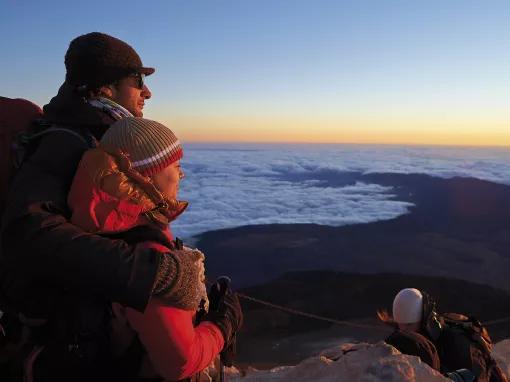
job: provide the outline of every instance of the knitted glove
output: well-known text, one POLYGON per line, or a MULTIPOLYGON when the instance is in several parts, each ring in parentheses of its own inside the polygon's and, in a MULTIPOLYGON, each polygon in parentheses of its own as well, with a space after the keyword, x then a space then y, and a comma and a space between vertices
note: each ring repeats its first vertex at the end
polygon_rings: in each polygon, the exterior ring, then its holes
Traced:
POLYGON ((201 251, 197 249, 193 249, 186 246, 183 246, 184 250, 195 251, 201 254, 202 258, 199 262, 199 276, 200 286, 199 284, 200 292, 200 304, 199 308, 204 310, 206 313, 209 309, 209 302, 206 285, 205 268, 205 255, 201 251))
POLYGON ((169 305, 188 310, 197 310, 204 293, 204 256, 199 250, 184 249, 174 250, 170 252, 162 255, 157 275, 152 294, 160 298, 169 305))
POLYGON ((205 316, 203 321, 209 321, 218 326, 223 336, 225 344, 225 348, 227 348, 236 333, 238 332, 242 325, 243 321, 243 315, 240 303, 236 293, 235 293, 229 288, 221 295, 219 295, 217 290, 215 290, 217 284, 214 284, 211 288, 209 299, 210 297, 211 305, 209 311, 205 316))

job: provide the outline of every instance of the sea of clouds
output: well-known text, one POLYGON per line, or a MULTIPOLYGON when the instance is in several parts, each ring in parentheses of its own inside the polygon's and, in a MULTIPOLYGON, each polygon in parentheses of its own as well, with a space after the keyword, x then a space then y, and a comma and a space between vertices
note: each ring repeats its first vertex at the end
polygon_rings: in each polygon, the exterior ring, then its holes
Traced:
POLYGON ((179 198, 190 202, 189 208, 171 227, 175 235, 187 238, 206 231, 249 225, 277 223, 282 224, 310 223, 336 226, 340 225, 370 222, 394 218, 409 211, 410 203, 393 199, 392 188, 360 181, 350 182, 340 180, 351 172, 370 173, 377 172, 390 173, 421 173, 442 177, 467 176, 501 183, 510 184, 510 150, 502 148, 477 148, 401 146, 342 145, 193 144, 186 144, 185 156, 181 163, 186 175, 180 189, 179 198), (341 181, 326 182, 318 175, 328 173, 329 178, 341 181))

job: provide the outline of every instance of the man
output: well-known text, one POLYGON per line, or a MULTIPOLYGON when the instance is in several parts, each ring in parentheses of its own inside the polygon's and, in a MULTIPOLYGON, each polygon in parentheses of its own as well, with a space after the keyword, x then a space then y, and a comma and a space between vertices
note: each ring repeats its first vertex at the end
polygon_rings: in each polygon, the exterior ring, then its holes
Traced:
POLYGON ((44 108, 44 120, 53 126, 38 137, 31 152, 10 187, 10 195, 5 213, 2 234, 0 281, 2 299, 19 311, 26 322, 44 327, 35 337, 51 337, 51 344, 43 343, 46 353, 60 359, 60 365, 49 364, 41 374, 56 380, 90 379, 89 372, 93 372, 95 380, 100 367, 93 362, 107 359, 108 339, 106 334, 109 323, 105 301, 115 301, 143 312, 150 297, 156 295, 173 304, 179 304, 189 291, 186 285, 195 285, 198 275, 190 271, 195 260, 188 250, 180 250, 162 254, 136 246, 138 236, 147 238, 148 232, 125 235, 127 242, 88 234, 68 222, 67 194, 79 161, 84 151, 97 143, 110 124, 126 116, 142 116, 145 102, 152 94, 144 82, 145 76, 151 75, 156 70, 144 66, 135 50, 125 42, 108 35, 96 32, 80 36, 71 42, 65 57, 66 78, 58 93, 44 108), (64 375, 75 370, 73 363, 79 361, 80 375, 64 375), (62 365, 65 372, 54 371, 62 365), (89 366, 81 370, 83 363, 89 366))
POLYGON ((415 288, 407 288, 400 291, 393 300, 393 318, 379 316, 386 322, 392 322, 396 329, 385 341, 399 350, 403 353, 420 357, 422 361, 456 381, 465 382, 503 382, 507 379, 491 355, 492 344, 488 333, 477 320, 455 313, 448 313, 440 315, 436 312, 435 303, 429 295, 415 288))

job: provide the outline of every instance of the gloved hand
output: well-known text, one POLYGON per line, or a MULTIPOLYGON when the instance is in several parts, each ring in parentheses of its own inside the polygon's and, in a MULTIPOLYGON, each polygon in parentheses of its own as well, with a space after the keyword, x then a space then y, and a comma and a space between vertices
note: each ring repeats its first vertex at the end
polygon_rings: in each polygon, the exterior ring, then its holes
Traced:
POLYGON ((228 347, 235 335, 241 328, 243 321, 243 315, 241 306, 237 295, 227 286, 225 290, 220 290, 221 287, 218 282, 211 287, 209 295, 210 305, 209 311, 205 316, 203 320, 213 322, 220 330, 222 332, 225 344, 224 349, 228 347))
POLYGON ((446 376, 450 379, 456 382, 474 382, 476 379, 476 377, 470 370, 466 369, 460 369, 455 371, 446 373, 446 376))
POLYGON ((204 257, 203 253, 197 250, 192 250, 187 247, 182 249, 176 249, 162 255, 155 283, 153 289, 153 295, 160 297, 163 301, 169 305, 188 310, 196 310, 199 306, 201 300, 206 295, 204 282, 205 278, 204 257))
POLYGON ((200 286, 199 284, 200 292, 200 309, 203 309, 206 313, 209 309, 209 302, 206 285, 205 268, 205 261, 204 263, 205 258, 204 254, 198 249, 194 249, 184 246, 185 250, 193 251, 197 252, 202 255, 202 259, 199 262, 199 278, 200 286))

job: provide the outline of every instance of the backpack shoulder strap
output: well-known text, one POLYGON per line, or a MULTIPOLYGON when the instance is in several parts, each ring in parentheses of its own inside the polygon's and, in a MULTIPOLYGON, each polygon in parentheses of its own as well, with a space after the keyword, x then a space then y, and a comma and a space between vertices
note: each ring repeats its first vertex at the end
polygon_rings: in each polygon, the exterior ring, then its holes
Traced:
POLYGON ((51 126, 45 129, 34 134, 32 134, 28 137, 30 140, 39 138, 45 135, 50 134, 56 132, 60 132, 72 135, 78 139, 89 148, 93 148, 97 147, 98 143, 96 139, 88 130, 84 129, 72 129, 68 127, 55 125, 51 125, 51 126))
POLYGON ((40 139, 52 133, 64 133, 74 137, 87 147, 87 149, 98 147, 98 142, 91 132, 84 128, 76 129, 70 128, 65 126, 61 126, 49 124, 44 121, 38 121, 37 126, 33 131, 24 132, 18 135, 15 141, 12 142, 11 152, 13 172, 16 172, 23 164, 37 149, 40 139))

